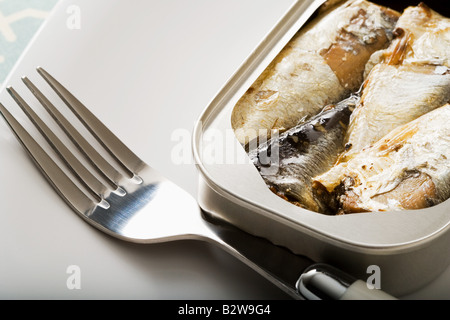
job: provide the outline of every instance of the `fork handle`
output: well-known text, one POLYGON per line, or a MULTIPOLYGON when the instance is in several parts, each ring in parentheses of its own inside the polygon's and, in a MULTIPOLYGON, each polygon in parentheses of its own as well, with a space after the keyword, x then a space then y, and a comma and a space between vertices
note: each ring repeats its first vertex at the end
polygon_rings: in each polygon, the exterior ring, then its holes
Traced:
POLYGON ((379 289, 373 288, 369 288, 366 282, 358 280, 347 274, 327 264, 315 264, 308 268, 300 277, 296 285, 298 292, 304 297, 309 300, 397 300, 396 298, 379 289))
POLYGON ((207 240, 221 247, 243 262, 296 300, 375 300, 392 300, 396 298, 378 289, 369 289, 364 281, 358 280, 338 269, 323 263, 317 263, 304 256, 297 255, 286 249, 275 245, 265 239, 253 236, 227 223, 214 218, 203 211, 204 222, 212 234, 207 235, 207 240))
POLYGON ((295 285, 303 271, 315 262, 306 257, 293 254, 285 248, 274 245, 266 239, 254 236, 247 233, 228 223, 211 216, 208 213, 202 212, 203 222, 206 228, 199 240, 204 240, 218 246, 250 267, 290 296, 297 300, 305 298, 297 291, 295 285))

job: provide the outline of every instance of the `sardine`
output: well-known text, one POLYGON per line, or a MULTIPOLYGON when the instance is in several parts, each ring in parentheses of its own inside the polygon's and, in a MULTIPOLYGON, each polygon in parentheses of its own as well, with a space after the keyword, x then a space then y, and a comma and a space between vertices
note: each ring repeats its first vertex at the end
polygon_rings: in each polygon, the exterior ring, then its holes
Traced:
POLYGON ((343 151, 345 134, 351 113, 359 98, 354 95, 334 106, 328 106, 320 113, 305 123, 284 132, 277 137, 273 136, 268 142, 259 145, 257 149, 249 152, 249 156, 259 171, 266 183, 273 192, 292 203, 304 208, 321 213, 327 213, 327 207, 318 202, 311 187, 311 178, 330 169, 335 162, 338 154, 343 151))
POLYGON ((422 4, 416 7, 408 7, 399 19, 394 33, 396 37, 387 50, 377 52, 378 64, 374 62, 367 64, 374 67, 370 70, 366 70, 369 74, 362 90, 362 96, 359 104, 352 115, 346 141, 349 150, 342 156, 343 160, 371 145, 395 128, 407 123, 432 110, 441 106, 450 101, 450 19, 444 17, 422 4))
POLYGON ((419 209, 430 207, 446 200, 450 197, 450 125, 450 104, 447 104, 395 129, 378 141, 374 145, 359 152, 346 162, 342 162, 323 174, 313 178, 313 189, 320 191, 321 200, 327 203, 331 210, 341 213, 351 213, 373 211, 389 211, 419 209))
POLYGON ((301 29, 257 79, 235 105, 231 118, 232 126, 240 143, 244 145, 261 135, 269 135, 273 129, 282 131, 294 127, 306 119, 317 114, 327 105, 334 104, 347 97, 361 86, 366 64, 373 53, 388 46, 393 37, 392 33, 399 15, 396 11, 361 0, 350 0, 334 7, 319 16, 306 27, 301 29))

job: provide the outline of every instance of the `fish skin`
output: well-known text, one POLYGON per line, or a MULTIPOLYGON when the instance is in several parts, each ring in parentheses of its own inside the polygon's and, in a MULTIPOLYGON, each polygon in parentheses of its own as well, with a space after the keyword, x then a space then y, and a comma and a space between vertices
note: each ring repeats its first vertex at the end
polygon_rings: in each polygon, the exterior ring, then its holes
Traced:
POLYGON ((263 134, 268 136, 272 130, 286 130, 319 113, 325 105, 337 103, 361 86, 366 63, 373 52, 386 48, 389 44, 399 13, 363 0, 351 0, 343 3, 321 15, 300 31, 286 46, 239 100, 233 109, 231 123, 238 141, 244 145, 263 134))
POLYGON ((364 149, 345 162, 340 163, 325 173, 313 178, 313 187, 327 194, 325 198, 331 210, 341 213, 350 213, 374 211, 395 211, 427 208, 440 203, 450 198, 450 128, 448 124, 450 120, 450 104, 446 104, 392 131, 369 148, 364 149))
POLYGON ((450 73, 439 74, 435 73, 436 67, 431 65, 423 66, 407 65, 393 66, 386 64, 378 64, 371 72, 362 93, 361 101, 352 115, 346 139, 346 144, 352 147, 342 157, 349 158, 354 154, 371 145, 392 130, 450 101, 450 73))
POLYGON ((311 177, 324 172, 333 166, 339 153, 344 150, 344 138, 351 113, 360 97, 352 96, 334 106, 326 107, 322 112, 308 121, 284 132, 277 137, 274 136, 264 144, 260 144, 258 148, 249 152, 249 156, 270 189, 279 196, 303 208, 322 213, 328 213, 327 207, 318 202, 311 186, 311 177))
POLYGON ((341 157, 343 161, 352 157, 352 155, 373 144, 386 134, 397 127, 409 122, 430 111, 441 106, 450 101, 450 49, 450 19, 444 17, 422 4, 415 7, 408 7, 399 19, 395 30, 396 38, 381 56, 377 53, 381 62, 373 66, 364 84, 361 101, 352 116, 346 140, 349 150, 341 157))

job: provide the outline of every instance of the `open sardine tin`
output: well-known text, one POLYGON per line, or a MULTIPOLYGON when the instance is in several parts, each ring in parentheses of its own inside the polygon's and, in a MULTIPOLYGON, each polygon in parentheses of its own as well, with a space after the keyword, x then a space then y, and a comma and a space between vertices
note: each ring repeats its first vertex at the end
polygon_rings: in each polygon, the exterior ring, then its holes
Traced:
MULTIPOLYGON (((368 279, 371 265, 380 267, 381 288, 392 294, 399 296, 412 292, 434 279, 449 265, 450 259, 450 199, 426 209, 335 215, 325 215, 293 205, 270 191, 267 185, 236 136, 231 123, 233 110, 238 101, 279 53, 308 20, 310 16, 322 9, 323 1, 304 0, 295 2, 278 23, 223 87, 202 114, 195 128, 193 138, 193 154, 200 173, 199 194, 199 204, 206 213, 230 223, 253 235, 265 238, 277 245, 285 247, 297 254, 306 256, 318 262, 330 263, 362 279, 368 279)), ((396 3, 398 11, 417 3, 396 3)), ((433 10, 433 0, 428 3, 433 10)), ((384 5, 376 0, 371 3, 384 5)))

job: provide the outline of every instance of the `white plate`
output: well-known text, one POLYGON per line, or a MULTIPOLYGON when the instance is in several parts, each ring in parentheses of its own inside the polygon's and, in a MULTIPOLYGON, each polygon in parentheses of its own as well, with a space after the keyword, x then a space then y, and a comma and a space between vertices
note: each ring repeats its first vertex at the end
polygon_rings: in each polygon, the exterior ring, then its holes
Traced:
MULTIPOLYGON (((36 66, 44 67, 64 84, 97 115, 114 132, 145 161, 196 196, 197 173, 193 163, 176 164, 172 158, 172 152, 183 134, 190 133, 199 115, 220 88, 293 2, 289 0, 216 0, 129 1, 121 0, 62 0, 4 84, 12 85, 20 92, 27 92, 19 77, 26 75, 38 84, 43 85, 35 71, 36 66), (77 23, 77 11, 80 19, 79 30, 77 23)), ((87 225, 61 200, 36 169, 4 122, 0 120, 0 298, 5 299, 80 299, 266 299, 287 298, 279 290, 231 256, 205 244, 193 242, 182 242, 145 246, 131 244, 116 240, 87 225), (79 267, 81 288, 69 290, 67 282, 71 280, 70 265, 79 267)), ((411 298, 450 298, 450 270, 411 298)), ((2 89, 0 101, 26 124, 27 120, 6 92, 2 89)))

